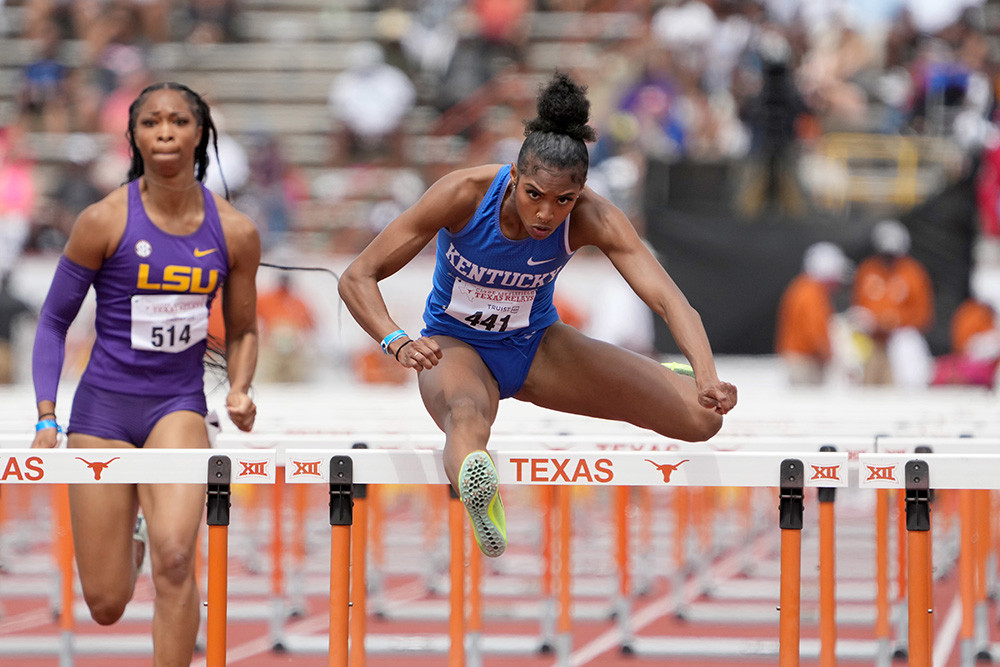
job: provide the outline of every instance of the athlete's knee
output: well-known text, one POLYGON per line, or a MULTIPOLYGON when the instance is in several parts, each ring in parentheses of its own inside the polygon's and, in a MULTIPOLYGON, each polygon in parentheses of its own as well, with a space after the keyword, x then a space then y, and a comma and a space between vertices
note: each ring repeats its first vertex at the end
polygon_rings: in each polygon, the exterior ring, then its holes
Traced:
POLYGON ((713 437, 721 430, 723 423, 723 416, 717 413, 713 410, 703 410, 700 428, 701 429, 700 440, 707 440, 713 437))
POLYGON ((193 576, 194 561, 193 554, 188 550, 179 546, 168 546, 160 549, 159 558, 155 559, 156 565, 153 569, 153 577, 154 583, 157 588, 162 586, 179 587, 190 581, 193 576))
POLYGON ((700 442, 708 440, 719 432, 723 423, 723 417, 713 411, 698 407, 681 423, 673 422, 660 429, 655 429, 663 435, 687 442, 700 442))
POLYGON ((490 422, 477 401, 470 397, 456 397, 448 403, 447 421, 450 428, 482 428, 489 429, 490 422))
POLYGON ((96 593, 94 594, 85 594, 84 598, 92 618, 98 624, 104 626, 112 625, 120 619, 124 613, 128 600, 105 593, 96 593))

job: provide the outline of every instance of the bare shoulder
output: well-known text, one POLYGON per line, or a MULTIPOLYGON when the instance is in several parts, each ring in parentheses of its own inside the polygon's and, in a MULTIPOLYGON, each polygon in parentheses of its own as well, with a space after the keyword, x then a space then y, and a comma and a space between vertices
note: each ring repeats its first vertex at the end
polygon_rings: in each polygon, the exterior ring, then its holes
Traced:
POLYGON ((219 215, 221 225, 229 250, 231 263, 235 263, 240 257, 255 258, 259 261, 260 251, 260 241, 258 228, 250 218, 235 208, 229 201, 217 194, 212 193, 219 215))
POLYGON ((100 200, 86 207, 79 215, 74 225, 74 233, 78 228, 83 233, 89 234, 113 232, 117 227, 123 229, 127 216, 127 189, 125 185, 117 188, 100 200))
POLYGON ((469 220, 487 192, 493 180, 503 165, 493 164, 459 169, 447 174, 432 184, 415 208, 419 218, 433 223, 436 228, 447 227, 454 232, 469 220))
POLYGON ((100 200, 86 207, 78 216, 74 223, 65 251, 67 257, 80 265, 95 269, 114 252, 123 235, 127 219, 127 186, 120 186, 100 200))
POLYGON ((502 165, 491 164, 455 170, 444 176, 433 184, 428 192, 434 192, 438 195, 445 197, 461 206, 477 206, 488 190, 492 182, 502 165))
POLYGON ((471 167, 457 169, 440 178, 432 187, 442 187, 453 188, 460 191, 467 190, 481 194, 487 190, 499 171, 505 165, 495 164, 487 164, 471 167))

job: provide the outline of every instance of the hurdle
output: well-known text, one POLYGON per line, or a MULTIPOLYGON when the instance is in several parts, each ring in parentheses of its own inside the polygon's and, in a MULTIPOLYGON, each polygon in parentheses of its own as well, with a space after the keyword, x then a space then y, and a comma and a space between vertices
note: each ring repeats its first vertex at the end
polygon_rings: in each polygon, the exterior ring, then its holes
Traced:
MULTIPOLYGON (((767 453, 722 452, 684 454, 689 459, 672 472, 670 484, 678 486, 752 486, 779 487, 784 479, 790 500, 788 514, 795 515, 796 488, 847 485, 847 453, 820 452, 798 455, 797 473, 786 454, 773 452, 767 453)), ((648 452, 604 452, 600 453, 517 451, 500 450, 493 453, 501 484, 546 484, 566 488, 574 485, 627 486, 661 486, 666 483, 662 471, 647 461, 648 452)), ((355 483, 374 484, 446 484, 439 450, 391 451, 359 450, 351 453, 355 483)), ((330 483, 329 476, 323 474, 324 462, 345 455, 342 450, 289 449, 284 450, 286 480, 290 483, 330 483)), ((782 615, 782 666, 797 664, 799 650, 797 608, 797 579, 783 578, 784 611, 782 615)), ((557 628, 557 658, 565 664, 571 644, 567 567, 560 570, 559 621, 557 628)), ((449 642, 451 652, 464 643, 464 637, 455 635, 465 611, 456 605, 464 597, 453 591, 449 642)), ((782 555, 793 568, 795 535, 788 538, 789 546, 782 555)), ((562 521, 560 541, 568 544, 568 522, 562 521)), ((660 458, 672 458, 662 465, 677 465, 676 456, 660 454, 660 458)), ((345 631, 336 641, 342 646, 350 645, 345 631)), ((558 503, 568 509, 569 498, 564 492, 558 503)), ((464 587, 464 576, 451 583, 453 588, 464 587)), ((336 655, 344 662, 331 664, 348 664, 340 651, 336 655)), ((453 652, 449 657, 449 664, 456 664, 453 652)), ((340 584, 349 587, 349 579, 340 584)))
MULTIPOLYGON (((650 446, 642 451, 628 452, 614 450, 597 452, 567 449, 559 451, 560 439, 553 437, 551 450, 498 450, 494 454, 500 472, 502 484, 540 485, 544 488, 561 487, 564 491, 575 485, 586 485, 612 487, 623 487, 634 486, 644 488, 702 486, 766 487, 779 488, 783 477, 776 479, 781 463, 789 459, 802 461, 804 471, 815 473, 809 466, 814 465, 830 467, 822 460, 811 459, 814 454, 786 452, 765 452, 759 453, 743 451, 729 452, 680 452, 674 449, 654 449, 655 442, 637 443, 650 446), (751 482, 733 473, 723 479, 717 470, 713 478, 708 474, 714 469, 709 465, 699 467, 697 461, 702 458, 711 461, 717 461, 715 465, 727 469, 731 462, 741 460, 744 468, 740 475, 748 475, 751 470, 771 469, 770 479, 756 479, 751 482), (672 473, 669 484, 665 482, 660 471, 645 461, 648 457, 667 465, 675 465, 678 458, 687 458, 691 463, 685 463, 672 473), (603 458, 610 461, 615 474, 611 480, 597 478, 606 476, 603 464, 599 466, 596 462, 603 458), (767 461, 766 466, 759 461, 767 461), (520 481, 514 478, 521 475, 520 481), (640 472, 645 476, 640 478, 640 472)), ((384 451, 365 451, 355 452, 343 449, 327 450, 309 449, 300 451, 314 458, 318 455, 346 456, 352 463, 350 491, 344 490, 337 492, 342 504, 348 494, 356 509, 358 500, 356 496, 359 485, 384 483, 397 484, 447 484, 440 467, 440 452, 431 450, 405 451, 394 450, 384 451), (391 460, 396 457, 402 460, 406 475, 411 475, 410 464, 416 460, 418 475, 410 481, 392 479, 382 482, 367 480, 368 468, 380 468, 385 466, 369 462, 369 457, 384 456, 391 460)), ((329 482, 336 477, 332 471, 327 470, 323 480, 321 468, 318 473, 322 479, 308 479, 309 475, 303 474, 306 479, 291 479, 298 470, 298 464, 290 457, 294 453, 299 454, 299 450, 290 449, 279 451, 247 449, 229 451, 219 450, 178 450, 183 452, 194 451, 204 456, 219 454, 257 457, 263 454, 270 454, 273 458, 271 481, 250 478, 254 483, 276 483, 278 473, 277 469, 279 460, 283 463, 285 481, 298 483, 322 481, 329 482)), ((836 474, 842 477, 836 484, 813 480, 804 486, 814 486, 818 489, 836 488, 856 485, 862 488, 896 488, 906 491, 905 484, 900 487, 880 487, 860 484, 866 475, 858 475, 857 470, 867 470, 866 464, 877 459, 868 459, 868 453, 859 454, 854 474, 850 473, 853 465, 846 452, 831 453, 842 462, 843 467, 837 469, 836 474)), ((470 618, 465 627, 466 633, 458 642, 435 639, 430 648, 435 651, 464 650, 466 659, 470 659, 472 654, 470 648, 475 646, 476 640, 472 637, 479 629, 470 618)), ((559 659, 563 661, 571 646, 570 631, 573 618, 568 614, 559 616, 556 647, 559 659)), ((913 572, 906 580, 914 586, 922 567, 919 563, 922 554, 926 553, 931 539, 928 532, 922 546, 919 536, 913 540, 912 548, 916 550, 909 560, 913 572)), ((749 651, 747 655, 779 655, 780 664, 795 664, 791 655, 780 656, 782 641, 786 646, 792 641, 782 634, 777 645, 772 648, 755 641, 756 649, 749 651)), ((636 637, 632 645, 641 655, 656 655, 659 648, 666 648, 665 654, 676 655, 669 652, 670 646, 659 645, 655 638, 636 637)), ((907 462, 917 458, 928 462, 934 488, 948 488, 935 472, 937 459, 931 454, 915 456, 907 453, 887 455, 901 457, 907 462)), ((343 542, 346 534, 353 536, 348 543, 352 551, 358 549, 361 542, 352 523, 337 529, 331 528, 339 541, 343 542)), ((0 450, 0 456, 28 454, 59 454, 71 456, 79 454, 79 450, 0 450)), ((331 628, 337 629, 332 636, 346 633, 349 637, 347 646, 358 646, 355 635, 364 635, 364 630, 353 630, 349 621, 345 632, 339 629, 342 624, 331 617, 331 628)), ((331 580, 331 597, 337 592, 342 594, 351 587, 357 589, 358 563, 355 559, 352 566, 345 569, 351 573, 351 584, 347 586, 339 585, 336 589, 331 580)), ((785 584, 783 575, 783 594, 787 592, 789 598, 782 598, 781 609, 791 614, 797 599, 786 587, 794 585, 790 582, 785 584)), ((27 477, 30 467, 22 459, 10 464, 8 459, 4 459, 4 467, 19 470, 22 477, 27 477)), ((44 482, 37 480, 18 480, 12 471, 1 483, 49 483, 57 479, 48 475, 44 482)), ((148 481, 149 473, 150 451, 141 455, 141 472, 145 474, 140 483, 148 481)), ((988 447, 987 441, 978 442, 973 439, 956 439, 957 446, 988 447)), ((206 483, 207 458, 201 465, 200 475, 193 475, 193 482, 206 483)), ((562 577, 563 573, 568 577, 569 569, 560 569, 559 588, 560 597, 569 589, 562 577)), ((801 647, 796 647, 794 660, 799 654, 808 655, 813 650, 810 644, 804 642, 801 647)), ((915 439, 914 446, 932 444, 939 448, 944 446, 939 440, 915 439)), ((347 603, 337 602, 339 608, 345 613, 349 612, 351 604, 356 604, 357 597, 351 597, 347 603)), ((337 643, 335 648, 328 637, 326 650, 333 656, 339 656, 336 650, 344 644, 337 643)), ((788 515, 794 517, 795 492, 791 487, 788 515)), ((78 641, 72 646, 81 654, 88 651, 86 643, 78 641)), ((219 648, 218 630, 210 633, 210 644, 219 648)), ((924 644, 924 653, 920 654, 921 647, 915 657, 911 652, 911 659, 915 660, 926 654, 931 648, 929 644, 924 644)), ((568 608, 567 600, 560 598, 560 613, 568 608)), ((109 457, 124 453, 120 450, 92 450, 109 452, 109 457)), ((460 526, 465 523, 461 507, 457 506, 460 526)), ((344 566, 333 567, 333 556, 331 552, 331 573, 340 571, 344 566)), ((796 536, 790 533, 786 539, 792 546, 796 541, 796 536)), ((720 645, 720 649, 741 650, 731 643, 727 646, 720 645)), ((574 435, 562 439, 566 445, 574 441, 574 435)), ((482 647, 489 649, 488 637, 484 637, 482 647)), ((975 467, 976 463, 965 460, 963 466, 975 467)), ((923 502, 917 493, 914 501, 918 506, 923 502)), ((209 611, 220 608, 218 604, 210 603, 209 611)), ((241 464, 236 462, 233 471, 242 471, 241 464)), ((791 628, 791 621, 783 623, 781 628, 791 628)), ((787 629, 788 634, 798 634, 798 629, 787 629)), ((908 625, 912 630, 919 625, 919 621, 908 625)), ((2 642, 0 642, 0 655, 5 655, 2 642)), ((796 561, 794 554, 786 559, 791 562, 796 561)), ((615 439, 608 436, 603 436, 606 442, 615 439)), ((209 576, 210 586, 214 576, 211 571, 209 576)), ((930 568, 930 561, 925 559, 926 568, 930 568)), ((472 601, 473 592, 469 590, 469 600, 472 601)), ((350 563, 354 557, 349 556, 346 562, 350 563)), ((886 445, 892 443, 892 439, 886 439, 886 445)), ((211 552, 211 541, 212 527, 209 532, 211 552)), ((926 610, 921 617, 926 621, 926 610)), ((963 469, 963 474, 968 474, 968 469, 963 469)), ((130 455, 135 456, 135 452, 127 451, 130 455)), ((85 471, 92 478, 94 473, 85 471)), ((795 527, 782 530, 794 531, 795 527)), ((563 503, 561 496, 556 502, 563 503)), ((995 442, 992 451, 997 451, 995 442)), ((929 580, 924 587, 929 589, 929 580)), ((929 632, 929 628, 924 630, 925 635, 929 632)), ((661 438, 659 445, 665 444, 661 438)), ((391 471, 387 475, 398 474, 391 471)), ((339 483, 343 487, 343 477, 339 483)), ((928 475, 924 473, 923 478, 927 479, 928 475)), ((112 479, 108 476, 103 482, 112 479)), ((748 442, 747 447, 754 446, 748 442)))
MULTIPOLYGON (((530 445, 547 451, 647 452, 783 452, 796 453, 833 445, 855 458, 859 452, 873 450, 874 438, 861 436, 801 437, 785 436, 731 437, 719 436, 708 442, 693 443, 667 438, 645 431, 627 434, 587 433, 547 433, 528 435, 499 434, 491 438, 491 451, 516 450, 530 445)), ((415 448, 440 450, 443 446, 442 434, 359 433, 347 434, 237 434, 219 439, 228 446, 261 444, 281 450, 305 446, 326 446, 347 450, 360 442, 370 449, 389 452, 411 451, 415 448)), ((617 572, 617 587, 609 592, 614 595, 606 611, 593 608, 574 608, 574 617, 615 618, 622 634, 621 648, 625 652, 631 651, 630 555, 628 541, 622 538, 629 533, 629 522, 620 499, 610 512, 618 537, 613 546, 617 572)), ((558 603, 551 590, 554 551, 544 541, 542 554, 544 569, 541 583, 544 600, 540 609, 541 639, 505 637, 501 643, 488 637, 483 641, 508 652, 539 653, 553 646, 553 629, 558 620, 558 603)), ((681 524, 675 535, 675 566, 672 571, 676 615, 683 618, 685 611, 683 580, 687 566, 681 550, 687 539, 687 522, 681 524)), ((421 620, 446 620, 450 615, 448 607, 423 605, 405 615, 412 620, 418 612, 421 620)), ((291 651, 315 652, 322 649, 313 638, 283 637, 281 645, 291 651)), ((425 644, 402 638, 381 637, 371 642, 375 651, 390 651, 392 647, 410 643, 416 651, 425 644)), ((697 565, 695 576, 700 577, 707 564, 706 559, 692 559, 697 565)), ((688 487, 671 485, 673 491, 683 502, 688 487)), ((544 503, 543 521, 551 521, 552 504, 544 503)), ((677 517, 687 509, 677 502, 677 517)), ((544 531, 541 539, 548 540, 549 532, 544 531)), ((701 585, 707 589, 711 583, 703 581, 701 585)), ((433 653, 437 648, 425 648, 433 653)), ((532 613, 536 610, 518 610, 532 613)))
MULTIPOLYGON (((913 492, 934 489, 954 489, 959 492, 962 518, 962 551, 966 552, 965 558, 960 557, 960 593, 962 600, 961 660, 963 666, 972 664, 984 654, 993 655, 993 647, 975 636, 977 589, 974 582, 976 550, 973 544, 975 495, 967 492, 998 489, 996 479, 1000 469, 1000 458, 995 453, 983 454, 965 451, 982 448, 997 452, 997 442, 962 438, 951 440, 912 440, 910 446, 934 446, 935 453, 864 454, 860 458, 860 464, 871 473, 860 477, 861 488, 907 488, 908 508, 911 504, 917 514, 922 515, 924 510, 921 495, 913 492), (938 453, 950 446, 960 450, 953 453, 938 453)), ((929 600, 929 593, 922 590, 928 584, 926 575, 920 576, 918 568, 930 565, 926 561, 929 554, 925 526, 928 522, 921 516, 915 519, 907 515, 907 552, 910 557, 908 589, 911 593, 909 608, 910 660, 919 660, 923 655, 913 657, 913 646, 924 652, 930 639, 925 636, 928 612, 920 606, 929 600)), ((902 441, 894 439, 894 444, 905 445, 902 441)))
MULTIPOLYGON (((209 591, 207 603, 207 660, 211 667, 226 665, 227 544, 229 517, 229 488, 232 483, 272 484, 275 480, 276 452, 267 450, 155 449, 142 451, 127 449, 40 449, 0 448, 0 484, 52 485, 60 496, 73 484, 181 483, 206 485, 207 522, 209 527, 209 591)), ((101 637, 96 641, 84 641, 74 635, 72 574, 72 547, 64 542, 60 545, 61 601, 59 616, 60 640, 55 646, 45 637, 22 636, 0 639, 0 656, 19 656, 58 655, 61 665, 71 665, 73 654, 148 654, 153 646, 149 640, 136 641, 135 637, 101 637)), ((69 539, 68 497, 57 502, 64 539, 69 539)))
MULTIPOLYGON (((955 489, 958 496, 959 530, 960 537, 958 558, 960 590, 962 606, 962 623, 960 637, 962 665, 968 665, 976 661, 990 661, 1000 653, 991 645, 989 635, 989 619, 988 572, 992 543, 990 517, 991 492, 996 486, 982 487, 955 489)), ((956 455, 960 454, 989 455, 1000 452, 1000 439, 973 437, 950 438, 882 437, 877 440, 877 450, 884 453, 911 454, 920 457, 929 453, 956 455)), ((933 489, 949 489, 941 484, 936 473, 933 489)))

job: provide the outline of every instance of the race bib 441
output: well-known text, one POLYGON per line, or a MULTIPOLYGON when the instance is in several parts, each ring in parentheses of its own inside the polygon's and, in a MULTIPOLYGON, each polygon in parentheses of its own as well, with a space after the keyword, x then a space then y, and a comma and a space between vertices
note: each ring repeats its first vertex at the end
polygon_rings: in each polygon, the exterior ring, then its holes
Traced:
POLYGON ((478 330, 501 332, 527 327, 528 323, 535 295, 535 290, 510 290, 478 286, 455 278, 451 300, 445 311, 451 316, 478 330))

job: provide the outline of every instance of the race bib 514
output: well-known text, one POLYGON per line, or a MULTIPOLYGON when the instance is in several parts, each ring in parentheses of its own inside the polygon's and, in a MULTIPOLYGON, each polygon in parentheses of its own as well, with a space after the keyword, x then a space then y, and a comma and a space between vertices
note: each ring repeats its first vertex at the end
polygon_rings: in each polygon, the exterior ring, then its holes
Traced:
POLYGON ((207 294, 157 295, 133 295, 131 303, 131 345, 133 349, 160 352, 179 352, 185 350, 207 338, 208 326, 207 294))

